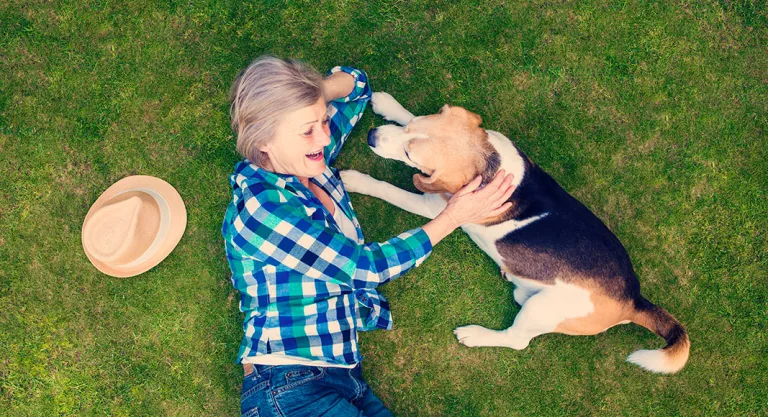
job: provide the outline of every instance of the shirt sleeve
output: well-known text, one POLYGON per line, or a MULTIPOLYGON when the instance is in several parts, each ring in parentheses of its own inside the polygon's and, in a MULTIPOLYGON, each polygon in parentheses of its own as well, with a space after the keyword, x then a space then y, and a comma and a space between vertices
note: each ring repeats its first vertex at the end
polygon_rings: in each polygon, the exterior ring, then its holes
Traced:
POLYGON ((330 120, 329 124, 331 143, 325 147, 325 155, 327 165, 332 165, 350 134, 352 130, 363 114, 367 104, 373 94, 369 83, 367 74, 363 71, 352 67, 344 66, 338 66, 333 68, 329 71, 329 75, 338 72, 345 72, 351 75, 354 79, 354 87, 349 95, 332 101, 328 103, 328 112, 330 120))
POLYGON ((257 185, 243 188, 243 199, 233 223, 235 232, 231 242, 247 254, 262 262, 271 264, 278 268, 288 268, 311 278, 350 286, 354 288, 374 288, 395 278, 423 262, 431 252, 432 245, 427 234, 420 228, 405 232, 382 243, 361 244, 326 226, 320 212, 317 218, 303 206, 290 204, 282 194, 283 190, 266 188, 257 185))
POLYGON ((354 87, 348 96, 339 98, 332 101, 348 103, 346 102, 369 100, 372 93, 368 80, 367 74, 362 70, 348 66, 336 66, 329 71, 328 75, 329 75, 339 72, 344 72, 350 74, 354 79, 354 87))

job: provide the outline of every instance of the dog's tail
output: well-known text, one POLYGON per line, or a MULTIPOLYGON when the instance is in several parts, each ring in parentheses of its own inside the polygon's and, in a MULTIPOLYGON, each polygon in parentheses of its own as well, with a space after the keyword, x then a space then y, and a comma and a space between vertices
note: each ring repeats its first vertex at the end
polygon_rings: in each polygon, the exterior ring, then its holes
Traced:
POLYGON ((642 297, 635 304, 635 312, 630 320, 652 331, 666 340, 667 346, 662 349, 654 350, 638 350, 628 356, 627 360, 649 371, 659 373, 674 373, 682 369, 688 360, 690 345, 688 335, 680 323, 664 309, 655 305, 642 297))

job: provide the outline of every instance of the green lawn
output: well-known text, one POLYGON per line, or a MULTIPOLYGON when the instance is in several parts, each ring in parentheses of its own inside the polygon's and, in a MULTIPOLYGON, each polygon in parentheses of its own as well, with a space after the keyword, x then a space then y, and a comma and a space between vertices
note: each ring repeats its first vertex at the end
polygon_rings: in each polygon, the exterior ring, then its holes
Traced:
MULTIPOLYGON (((661 347, 664 341, 637 325, 622 326, 595 337, 541 336, 523 351, 494 348, 469 349, 457 343, 451 330, 466 323, 504 329, 519 310, 493 262, 459 231, 446 238, 423 266, 383 288, 392 305, 396 329, 361 335, 367 380, 397 416, 654 415, 658 416, 768 415, 768 202, 768 7, 765 1, 674 2, 416 1, 219 1, 113 2, 5 0, 0 7, 0 414, 14 416, 93 415, 238 415, 242 369, 234 364, 242 329, 220 233, 220 223, 230 196, 227 176, 237 159, 228 120, 227 90, 238 71, 262 52, 301 58, 323 71, 341 63, 367 70, 374 89, 389 92, 416 114, 434 112, 444 103, 464 106, 482 115, 486 127, 503 132, 603 220, 625 244, 648 298, 673 313, 689 331, 692 345, 689 365, 676 376, 657 376, 623 361, 632 350, 661 347), (98 273, 81 250, 80 227, 89 207, 112 182, 133 173, 164 177, 179 190, 188 207, 188 230, 176 250, 160 266, 138 277, 117 280, 98 273)), ((377 158, 363 143, 368 128, 385 123, 368 110, 338 163, 410 189, 411 168, 377 158)), ((369 197, 352 197, 369 241, 383 240, 425 221, 369 197)))

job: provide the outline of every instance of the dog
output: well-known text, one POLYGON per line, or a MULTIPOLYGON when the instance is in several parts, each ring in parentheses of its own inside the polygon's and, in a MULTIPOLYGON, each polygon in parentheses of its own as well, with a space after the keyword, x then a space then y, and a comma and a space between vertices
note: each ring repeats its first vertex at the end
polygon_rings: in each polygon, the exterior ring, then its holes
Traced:
POLYGON ((459 342, 469 347, 496 346, 520 350, 526 348, 533 337, 552 332, 573 335, 595 335, 616 325, 634 322, 654 332, 666 340, 666 348, 655 350, 637 350, 626 359, 650 372, 674 373, 682 369, 688 359, 690 346, 689 336, 680 323, 664 309, 653 304, 641 295, 639 282, 624 247, 615 235, 586 207, 566 191, 501 133, 479 127, 483 121, 480 116, 460 107, 444 105, 437 114, 415 117, 387 93, 377 92, 372 95, 372 111, 395 123, 369 130, 368 145, 379 156, 401 161, 421 171, 413 176, 413 184, 425 194, 411 193, 356 171, 341 171, 340 176, 347 190, 379 198, 410 212, 428 218, 434 218, 444 209, 450 196, 480 175, 484 184, 490 182, 501 168, 514 175, 515 190, 509 200, 513 205, 502 215, 462 227, 475 243, 499 265, 502 275, 515 286, 514 299, 522 307, 510 328, 497 331, 474 325, 459 327, 454 332, 459 342))

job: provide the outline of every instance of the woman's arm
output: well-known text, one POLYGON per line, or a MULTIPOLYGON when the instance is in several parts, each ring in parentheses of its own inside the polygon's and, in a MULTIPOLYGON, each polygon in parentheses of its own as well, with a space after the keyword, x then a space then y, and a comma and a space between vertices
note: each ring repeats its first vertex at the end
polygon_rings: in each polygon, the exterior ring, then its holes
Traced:
POLYGON ((362 115, 372 93, 368 81, 367 75, 362 70, 346 66, 338 66, 331 69, 323 84, 324 96, 329 105, 331 143, 325 149, 324 153, 328 166, 332 165, 355 125, 362 115))
POLYGON ((374 288, 401 275, 422 262, 432 250, 432 246, 461 225, 478 221, 495 216, 508 209, 510 204, 505 202, 512 193, 511 178, 501 170, 494 180, 481 190, 476 190, 480 183, 477 179, 455 194, 441 214, 421 228, 412 230, 381 243, 360 244, 338 232, 327 227, 323 222, 308 216, 304 208, 290 203, 280 188, 262 183, 249 184, 242 188, 242 199, 237 206, 228 235, 233 249, 250 262, 257 261, 261 264, 270 264, 277 268, 286 267, 309 278, 347 284, 354 288, 374 288))
POLYGON ((354 77, 346 72, 340 71, 341 72, 336 72, 328 76, 323 82, 323 93, 326 101, 331 101, 348 96, 354 90, 354 77))
POLYGON ((233 252, 229 258, 241 259, 247 268, 261 268, 269 264, 271 269, 285 273, 287 269, 311 279, 349 285, 354 288, 373 288, 401 275, 426 259, 432 249, 430 237, 420 228, 405 232, 384 242, 361 244, 329 226, 320 218, 307 213, 305 208, 291 200, 291 196, 279 187, 259 182, 241 185, 242 197, 233 209, 232 217, 225 226, 225 236, 233 252))

